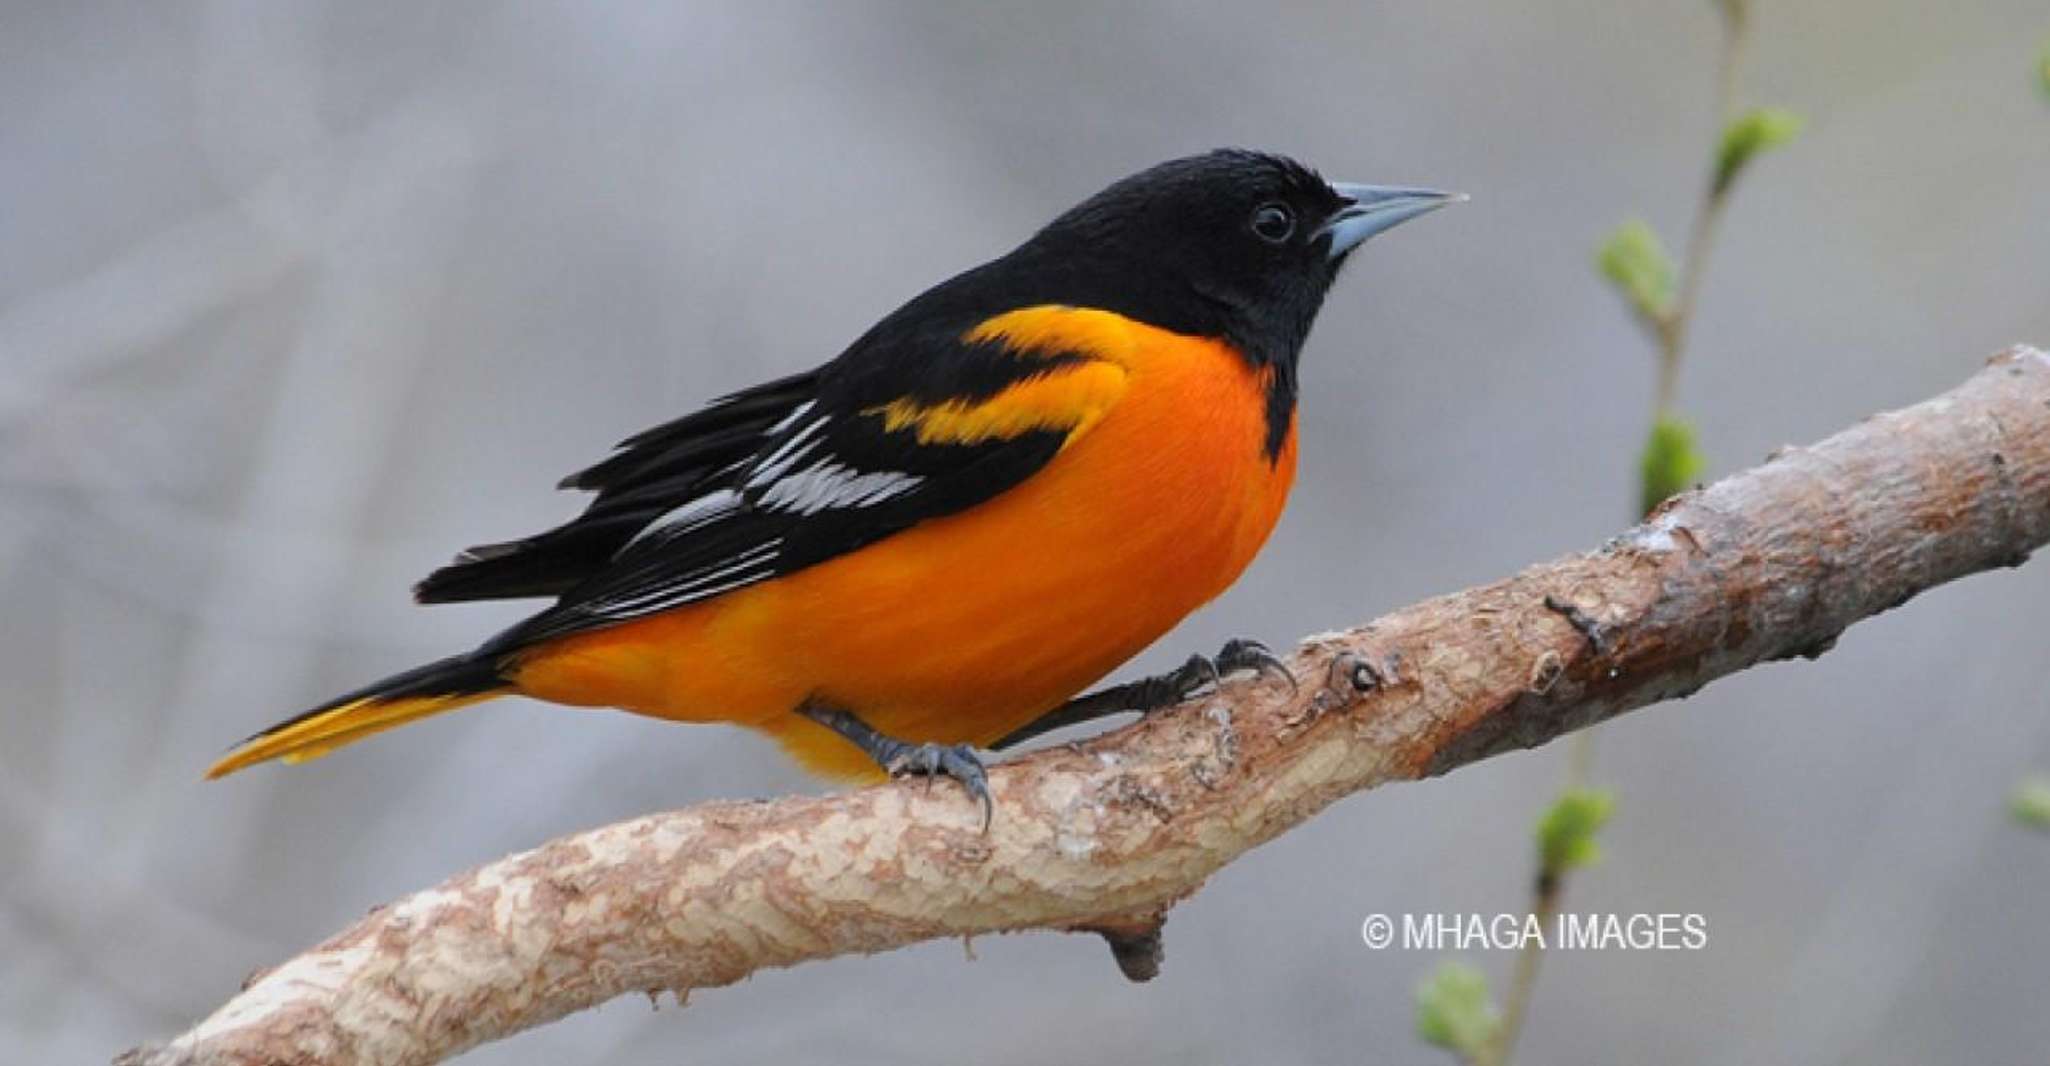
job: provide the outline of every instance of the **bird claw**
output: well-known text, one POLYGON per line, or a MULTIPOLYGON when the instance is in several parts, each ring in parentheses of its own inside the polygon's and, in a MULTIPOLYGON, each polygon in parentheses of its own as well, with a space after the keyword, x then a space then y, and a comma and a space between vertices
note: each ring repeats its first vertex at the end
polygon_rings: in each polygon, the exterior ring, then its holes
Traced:
POLYGON ((1151 679, 1152 691, 1139 709, 1147 713, 1184 702, 1219 686, 1225 677, 1244 671, 1251 671, 1260 676, 1273 676, 1288 683, 1292 693, 1298 690, 1297 680, 1285 662, 1260 641, 1244 638, 1235 638, 1226 642, 1214 657, 1193 655, 1175 670, 1151 679))
POLYGON ((1221 683, 1222 673, 1216 663, 1210 658, 1195 653, 1169 676, 1169 686, 1173 703, 1182 702, 1221 683))
POLYGON ((1274 676, 1287 683, 1292 695, 1299 691, 1299 685, 1292 669, 1261 641, 1243 638, 1235 638, 1226 642, 1214 660, 1215 669, 1222 674, 1227 675, 1249 669, 1259 676, 1274 676))
POLYGON ((987 831, 993 819, 993 800, 988 787, 986 767, 972 747, 966 744, 944 745, 933 742, 907 746, 883 765, 892 778, 924 776, 929 792, 934 780, 943 776, 959 781, 970 796, 981 805, 983 813, 983 831, 987 831))
POLYGON ((1227 641, 1214 658, 1195 654, 1174 670, 1093 692, 1076 698, 991 743, 999 751, 1049 731, 1121 713, 1136 711, 1148 715, 1186 702, 1219 686, 1225 676, 1248 670, 1262 676, 1274 676, 1286 681, 1294 694, 1299 683, 1286 663, 1260 642, 1243 638, 1227 641))

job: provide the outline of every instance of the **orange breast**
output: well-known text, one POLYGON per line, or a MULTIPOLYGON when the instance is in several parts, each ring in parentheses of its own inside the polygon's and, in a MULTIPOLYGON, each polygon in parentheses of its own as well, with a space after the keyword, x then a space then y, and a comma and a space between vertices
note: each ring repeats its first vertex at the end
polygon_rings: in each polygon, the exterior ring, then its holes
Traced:
POLYGON ((907 740, 988 743, 1070 698, 1132 656, 1229 585, 1252 559, 1280 516, 1296 463, 1293 425, 1277 458, 1265 456, 1265 380, 1226 345, 1119 321, 1116 357, 1130 378, 1121 398, 1032 478, 991 501, 951 516, 931 520, 837 559, 691 607, 540 648, 522 665, 516 681, 528 694, 565 703, 616 706, 665 718, 743 723, 775 732, 807 762, 830 771, 856 771, 866 764, 852 747, 788 712, 809 696, 845 706, 885 733, 907 740))

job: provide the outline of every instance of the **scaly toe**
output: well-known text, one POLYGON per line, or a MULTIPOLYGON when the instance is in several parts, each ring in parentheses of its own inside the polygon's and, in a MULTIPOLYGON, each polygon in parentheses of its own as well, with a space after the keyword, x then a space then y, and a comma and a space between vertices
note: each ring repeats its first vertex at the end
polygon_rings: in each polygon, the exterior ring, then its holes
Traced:
POLYGON ((1193 655, 1171 675, 1175 693, 1175 702, 1183 702, 1208 689, 1213 688, 1221 681, 1222 673, 1217 663, 1201 655, 1193 655))
POLYGON ((1298 691, 1298 683, 1291 669, 1263 643, 1256 640, 1240 638, 1228 641, 1219 652, 1215 661, 1217 670, 1226 675, 1243 670, 1251 670, 1260 675, 1271 675, 1287 682, 1292 693, 1298 691))
POLYGON ((983 830, 987 831, 993 818, 993 799, 988 788, 986 767, 971 745, 966 744, 944 745, 933 743, 925 743, 908 748, 890 761, 886 768, 892 777, 921 776, 926 777, 928 790, 936 777, 945 776, 959 781, 970 796, 981 805, 983 813, 983 830))

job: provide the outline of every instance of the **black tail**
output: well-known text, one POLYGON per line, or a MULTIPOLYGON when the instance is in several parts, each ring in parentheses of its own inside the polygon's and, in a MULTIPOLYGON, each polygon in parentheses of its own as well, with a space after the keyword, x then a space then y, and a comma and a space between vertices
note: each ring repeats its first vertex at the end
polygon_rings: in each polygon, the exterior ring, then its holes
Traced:
POLYGON ((318 757, 338 747, 419 718, 475 703, 506 693, 511 688, 499 672, 497 658, 470 653, 443 659, 387 678, 255 734, 222 756, 206 773, 213 778, 277 757, 295 763, 318 757))

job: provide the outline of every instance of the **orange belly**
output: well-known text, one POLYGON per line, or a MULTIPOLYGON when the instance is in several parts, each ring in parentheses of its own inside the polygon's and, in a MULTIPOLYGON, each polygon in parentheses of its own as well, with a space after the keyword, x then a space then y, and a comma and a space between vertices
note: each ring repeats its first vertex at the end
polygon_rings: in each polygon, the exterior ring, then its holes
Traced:
POLYGON ((564 639, 526 653, 513 676, 521 692, 560 703, 616 707, 672 720, 733 722, 771 732, 811 768, 841 776, 873 773, 873 765, 849 743, 791 712, 808 698, 843 707, 886 734, 905 740, 987 744, 1073 697, 1148 645, 1236 579, 1269 535, 1281 512, 1296 464, 1293 425, 1277 458, 1265 455, 1265 378, 1222 343, 1134 326, 1141 334, 1120 359, 1130 377, 1128 391, 1104 417, 1024 483, 979 506, 922 524, 808 569, 651 618, 564 639))

